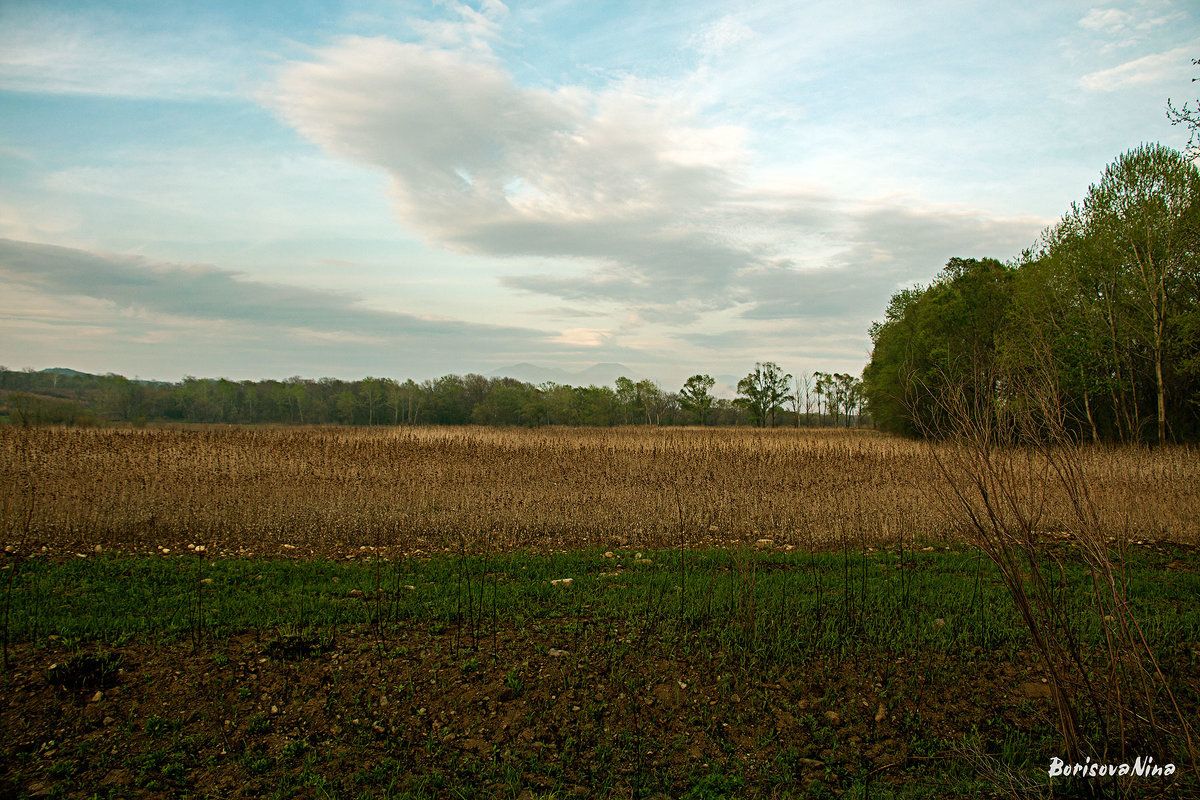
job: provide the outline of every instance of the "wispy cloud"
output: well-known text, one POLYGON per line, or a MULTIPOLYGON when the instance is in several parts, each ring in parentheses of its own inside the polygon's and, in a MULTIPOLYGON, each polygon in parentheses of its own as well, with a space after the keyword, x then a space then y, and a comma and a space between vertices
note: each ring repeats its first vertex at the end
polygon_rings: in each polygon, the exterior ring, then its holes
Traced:
POLYGON ((1126 33, 1131 29, 1134 18, 1132 14, 1126 11, 1114 8, 1092 8, 1079 22, 1079 26, 1089 31, 1115 35, 1126 33))
POLYGON ((138 98, 191 98, 232 96, 240 91, 237 66, 247 55, 219 29, 138 32, 127 20, 120 20, 97 9, 93 14, 67 13, 49 5, 15 4, 0 11, 0 90, 33 93, 93 95, 138 98))
POLYGON ((1162 81, 1178 74, 1181 84, 1185 79, 1192 59, 1200 46, 1200 41, 1188 45, 1134 59, 1111 68, 1090 73, 1081 78, 1080 85, 1088 92, 1102 92, 1113 91, 1124 88, 1162 81))
POLYGON ((717 57, 754 39, 754 31, 744 22, 735 15, 727 15, 705 26, 690 38, 689 44, 702 55, 708 57, 717 57))
POLYGON ((1130 48, 1144 43, 1151 33, 1183 17, 1182 13, 1169 11, 1170 3, 1139 2, 1130 6, 1128 10, 1115 7, 1092 7, 1078 22, 1078 26, 1106 40, 1105 47, 1130 48))

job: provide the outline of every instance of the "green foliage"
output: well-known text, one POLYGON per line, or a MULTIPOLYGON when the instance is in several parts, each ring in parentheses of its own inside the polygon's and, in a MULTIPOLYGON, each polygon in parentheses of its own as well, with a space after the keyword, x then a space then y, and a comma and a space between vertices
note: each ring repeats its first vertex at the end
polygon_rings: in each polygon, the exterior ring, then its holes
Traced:
POLYGON ((95 415, 89 410, 82 408, 69 400, 19 392, 10 392, 6 398, 7 414, 13 423, 27 427, 45 425, 89 426, 95 424, 95 415))
POLYGON ((774 427, 777 415, 788 396, 790 374, 784 374, 778 365, 773 362, 760 362, 755 365, 754 370, 738 382, 737 389, 739 395, 738 402, 748 410, 752 423, 760 427, 770 426, 774 427))
POLYGON ((905 289, 893 296, 883 322, 872 325, 873 354, 863 376, 864 390, 872 416, 880 428, 909 435, 940 431, 945 421, 940 401, 949 385, 963 387, 968 402, 985 413, 1000 391, 998 351, 1011 301, 1013 272, 995 259, 971 259, 953 258, 929 287, 905 289))
POLYGON ((713 404, 714 398, 709 394, 715 384, 715 379, 705 374, 697 374, 688 378, 679 394, 679 402, 683 410, 695 415, 700 425, 704 425, 713 404))
POLYGON ((727 776, 719 772, 713 772, 699 779, 683 797, 687 800, 723 800, 727 798, 736 798, 741 796, 745 781, 739 776, 727 776))
MULTIPOLYGON (((188 377, 177 383, 130 380, 118 375, 95 375, 58 370, 0 371, 0 421, 7 415, 13 424, 88 425, 102 423, 184 422, 189 423, 323 425, 454 425, 521 426, 712 425, 777 424, 789 412, 800 425, 801 392, 790 392, 786 373, 769 362, 759 364, 750 375, 752 393, 764 393, 755 400, 744 394, 738 401, 712 395, 716 381, 708 374, 692 375, 678 392, 666 392, 652 380, 618 377, 613 386, 571 386, 551 382, 535 385, 510 378, 490 378, 476 374, 446 376, 420 383, 373 376, 351 382, 331 378, 242 381, 188 377)), ((828 375, 817 387, 817 400, 824 403, 819 424, 849 424, 862 400, 852 375, 828 375)))
POLYGON ((1182 154, 1161 145, 1144 145, 1124 154, 1107 167, 1098 183, 1011 266, 989 259, 952 259, 932 285, 902 290, 894 295, 882 321, 871 326, 873 353, 863 376, 870 411, 881 428, 906 434, 943 433, 948 396, 981 420, 1003 404, 1040 414, 1064 415, 1067 428, 1095 441, 1159 441, 1200 439, 1200 170, 1182 154))
POLYGON ((524 689, 524 684, 520 674, 515 668, 511 668, 506 674, 505 679, 505 685, 515 696, 519 697, 522 693, 524 689))
MULTIPOLYGON (((1002 602, 1006 591, 991 567, 967 550, 906 551, 903 564, 895 552, 821 553, 710 549, 686 553, 690 592, 681 617, 663 613, 663 599, 677 593, 679 551, 646 552, 649 562, 624 572, 619 589, 610 580, 586 577, 611 561, 588 551, 544 556, 523 553, 483 556, 443 556, 407 565, 404 580, 423 587, 422 595, 397 604, 384 624, 427 626, 434 636, 455 630, 444 622, 459 608, 454 578, 460 571, 501 576, 487 591, 486 604, 494 604, 499 624, 532 624, 584 607, 593 623, 611 626, 634 620, 660 628, 663 635, 696 633, 701 647, 742 649, 783 660, 801 657, 809 647, 824 652, 852 651, 861 646, 958 650, 1011 645, 1026 638, 1021 619, 1002 602), (568 594, 547 591, 548 581, 567 572, 580 576, 568 594), (757 620, 748 628, 745 609, 757 609, 757 620), (935 618, 947 621, 941 629, 930 624, 935 618)), ((188 627, 177 611, 192 585, 188 572, 161 558, 115 557, 57 563, 39 559, 27 565, 27 581, 13 594, 13 627, 25 639, 36 615, 40 634, 87 641, 187 639, 188 627), (48 608, 38 600, 49 595, 61 599, 48 608), (89 578, 87 591, 79 591, 82 574, 89 578)), ((370 604, 348 601, 332 587, 366 583, 374 572, 372 564, 222 558, 208 568, 222 586, 221 601, 209 622, 218 636, 291 625, 302 608, 311 631, 330 633, 338 627, 370 625, 370 604)), ((1156 620, 1145 632, 1153 646, 1170 648, 1195 639, 1200 627, 1200 607, 1188 601, 1200 587, 1194 572, 1163 570, 1175 555, 1139 550, 1130 554, 1128 569, 1131 605, 1141 618, 1156 620)), ((1104 642, 1093 610, 1090 579, 1081 565, 1064 563, 1073 629, 1088 646, 1104 642)), ((170 739, 179 722, 152 715, 140 724, 149 735, 170 739)), ((260 710, 247 711, 245 731, 255 736, 270 732, 272 717, 260 710)), ((517 696, 527 689, 520 665, 509 666, 503 684, 517 696)), ((455 663, 465 675, 484 671, 483 659, 473 655, 455 663)), ((96 682, 64 682, 48 677, 53 684, 93 691, 96 682)), ((239 685, 234 694, 244 702, 255 696, 251 686, 239 685)))

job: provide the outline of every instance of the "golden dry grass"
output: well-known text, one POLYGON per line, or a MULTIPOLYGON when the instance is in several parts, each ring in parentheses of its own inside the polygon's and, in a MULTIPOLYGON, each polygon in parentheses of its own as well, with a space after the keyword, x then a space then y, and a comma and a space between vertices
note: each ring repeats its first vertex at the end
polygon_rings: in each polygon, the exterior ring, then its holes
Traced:
MULTIPOLYGON (((0 431, 0 507, 5 545, 61 553, 113 549, 186 548, 189 544, 229 553, 353 554, 378 545, 390 553, 466 548, 672 547, 772 540, 776 546, 825 547, 847 542, 876 544, 953 539, 956 532, 936 502, 938 475, 928 445, 864 431, 646 428, 592 429, 389 428, 29 429, 2 427, 0 431)), ((1103 514, 1137 537, 1194 542, 1200 537, 1200 451, 1191 447, 1090 449, 1083 455, 1089 482, 1103 514)), ((1046 529, 1069 527, 1052 502, 1046 529)))

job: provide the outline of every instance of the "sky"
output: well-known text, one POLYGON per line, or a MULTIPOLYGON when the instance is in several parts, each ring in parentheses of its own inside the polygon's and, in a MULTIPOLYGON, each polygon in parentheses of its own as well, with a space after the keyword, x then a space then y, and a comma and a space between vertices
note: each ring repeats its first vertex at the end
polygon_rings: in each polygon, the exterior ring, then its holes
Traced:
POLYGON ((1147 141, 1183 148, 1189 134, 1166 119, 1166 102, 1195 100, 1199 90, 1200 10, 1189 0, 1121 0, 1109 3, 942 0, 605 2, 309 2, 93 2, 0 0, 0 363, 11 369, 58 367, 147 378, 438 377, 529 363, 570 373, 611 362, 673 390, 694 373, 741 376, 768 359, 794 375, 817 370, 859 374, 870 355, 869 327, 899 288, 930 281, 951 257, 1014 259, 1070 207, 1120 154, 1147 141))

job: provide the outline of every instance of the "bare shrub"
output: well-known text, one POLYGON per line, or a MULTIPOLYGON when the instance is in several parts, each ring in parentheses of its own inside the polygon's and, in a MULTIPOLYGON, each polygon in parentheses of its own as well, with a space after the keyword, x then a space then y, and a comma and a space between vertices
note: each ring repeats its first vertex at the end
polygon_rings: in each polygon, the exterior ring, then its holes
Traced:
MULTIPOLYGON (((958 520, 963 537, 983 551, 995 565, 1028 631, 1049 681, 1067 762, 1125 762, 1142 753, 1167 762, 1183 752, 1196 771, 1196 754, 1192 732, 1130 606, 1124 564, 1129 543, 1128 518, 1100 513, 1086 467, 1088 448, 1073 436, 1053 381, 1027 376, 1007 376, 1030 381, 1018 394, 1034 401, 1021 406, 997 400, 980 404, 959 385, 947 381, 939 399, 944 427, 935 433, 942 441, 928 447, 942 477, 937 490, 941 503, 958 520), (1066 601, 1069 591, 1064 558, 1078 559, 1092 583, 1090 618, 1071 614, 1066 601), (1087 652, 1080 644, 1080 624, 1096 624, 1104 633, 1103 651, 1087 652), (1065 504, 1066 528, 1046 524, 1050 504, 1065 504), (1056 540, 1066 545, 1062 555, 1047 543, 1056 540)), ((1090 784, 1080 784, 1085 793, 1096 789, 1090 784)))

